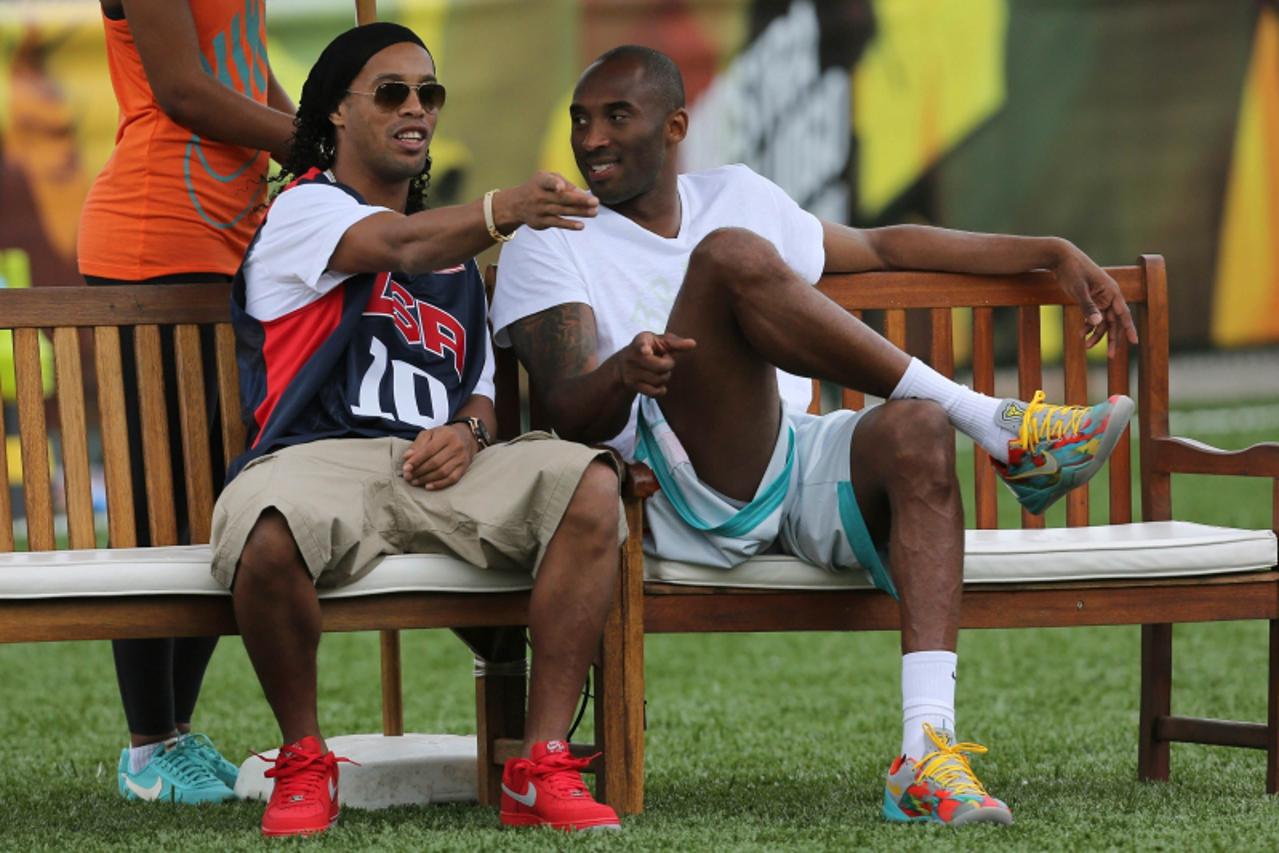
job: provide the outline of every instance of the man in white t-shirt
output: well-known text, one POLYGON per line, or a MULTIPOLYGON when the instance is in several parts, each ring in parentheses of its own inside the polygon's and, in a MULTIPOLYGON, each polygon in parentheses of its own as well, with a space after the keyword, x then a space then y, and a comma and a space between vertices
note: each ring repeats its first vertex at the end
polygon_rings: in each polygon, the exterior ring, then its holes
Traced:
POLYGON ((903 268, 979 273, 1013 273, 1046 267, 1082 306, 1092 346, 1103 337, 1136 339, 1131 317, 1114 281, 1067 240, 963 233, 911 225, 863 231, 819 220, 800 209, 782 190, 742 165, 680 176, 675 157, 688 125, 680 73, 668 57, 645 47, 625 46, 605 53, 579 78, 570 111, 576 162, 602 207, 580 232, 520 229, 501 257, 492 316, 499 345, 513 345, 532 376, 558 434, 584 442, 604 441, 652 467, 662 489, 648 504, 649 551, 664 557, 729 568, 773 547, 835 571, 859 567, 902 604, 903 747, 887 773, 884 816, 897 821, 1011 823, 1010 810, 981 787, 954 735, 955 653, 962 584, 963 518, 954 463, 954 428, 987 450, 1024 507, 1037 513, 1097 472, 1121 436, 1133 411, 1132 400, 1118 396, 1092 407, 1048 406, 1039 392, 1031 402, 992 399, 957 385, 896 348, 810 286, 824 273, 903 268), (806 416, 811 384, 813 376, 886 398, 888 403, 863 411, 806 416))

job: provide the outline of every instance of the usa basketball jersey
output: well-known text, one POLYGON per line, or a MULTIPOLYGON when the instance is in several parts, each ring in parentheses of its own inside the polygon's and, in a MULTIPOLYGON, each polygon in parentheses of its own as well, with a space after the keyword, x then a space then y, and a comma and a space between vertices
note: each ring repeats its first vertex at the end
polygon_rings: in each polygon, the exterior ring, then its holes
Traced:
MULTIPOLYGON (((270 320, 259 320, 248 314, 246 269, 274 212, 274 205, 254 238, 237 273, 233 289, 232 320, 236 336, 240 387, 248 448, 229 468, 228 481, 255 457, 289 446, 328 438, 397 436, 412 440, 420 431, 444 424, 467 402, 479 384, 489 352, 484 289, 475 261, 417 276, 396 272, 355 274, 301 307, 270 320)), ((357 192, 315 169, 291 186, 322 182, 364 204, 357 192)))

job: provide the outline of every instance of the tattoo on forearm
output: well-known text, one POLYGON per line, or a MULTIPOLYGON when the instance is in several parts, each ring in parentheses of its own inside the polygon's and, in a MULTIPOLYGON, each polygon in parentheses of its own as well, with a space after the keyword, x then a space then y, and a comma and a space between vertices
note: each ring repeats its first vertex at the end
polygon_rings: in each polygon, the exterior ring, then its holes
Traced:
POLYGON ((509 333, 517 355, 535 381, 544 386, 549 383, 578 376, 590 370, 595 356, 596 338, 593 316, 588 307, 575 302, 556 306, 525 318, 509 327, 509 333))

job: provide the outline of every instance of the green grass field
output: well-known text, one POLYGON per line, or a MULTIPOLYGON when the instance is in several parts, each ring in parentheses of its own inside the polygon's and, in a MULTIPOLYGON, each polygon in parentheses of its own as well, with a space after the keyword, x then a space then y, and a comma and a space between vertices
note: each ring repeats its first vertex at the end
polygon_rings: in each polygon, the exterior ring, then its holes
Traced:
MULTIPOLYGON (((868 849, 1275 849, 1279 844, 1279 800, 1265 797, 1262 753, 1175 744, 1171 784, 1141 784, 1135 778, 1139 631, 1136 627, 970 632, 960 638, 959 734, 992 749, 974 764, 992 792, 1010 802, 1016 821, 1012 828, 970 827, 958 832, 934 827, 888 825, 879 818, 882 777, 899 738, 898 647, 893 634, 658 636, 647 642, 647 811, 615 835, 567 837, 548 831, 501 831, 494 811, 466 805, 345 812, 338 828, 319 840, 267 843, 258 835, 259 803, 197 808, 123 802, 115 792, 114 767, 125 733, 107 643, 0 646, 0 845, 4 849, 229 850, 303 844, 344 849, 633 849, 637 850, 868 849)), ((1264 721, 1266 628, 1259 623, 1182 626, 1176 629, 1175 713, 1264 721)), ((446 632, 415 632, 404 637, 406 723, 414 732, 473 732, 471 662, 463 646, 446 632)), ((233 759, 276 745, 278 734, 237 637, 227 638, 212 662, 196 721, 233 759)), ((329 733, 375 731, 380 721, 376 636, 328 635, 321 647, 321 715, 329 733)), ((1223 483, 1203 478, 1178 484, 1178 517, 1255 527, 1269 527, 1269 482, 1223 483)), ((1236 434, 1202 437, 1231 448, 1274 435, 1236 434)))

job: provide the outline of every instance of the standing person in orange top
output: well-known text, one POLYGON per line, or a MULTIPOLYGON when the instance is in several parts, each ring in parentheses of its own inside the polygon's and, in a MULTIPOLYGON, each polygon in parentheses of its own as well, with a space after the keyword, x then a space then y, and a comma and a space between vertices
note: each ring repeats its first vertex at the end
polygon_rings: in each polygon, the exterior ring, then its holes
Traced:
MULTIPOLYGON (((85 200, 78 237, 78 268, 89 285, 230 281, 262 216, 270 156, 283 157, 293 132, 294 104, 273 76, 267 58, 263 0, 101 0, 109 68, 120 116, 114 151, 85 200)), ((217 637, 113 641, 113 654, 131 742, 121 753, 116 779, 125 798, 193 803, 232 799, 237 767, 219 754, 207 737, 191 733, 190 719, 217 637)), ((138 545, 152 544, 147 517, 132 338, 122 338, 138 545)), ((171 437, 177 434, 171 337, 163 341, 171 437)), ((185 494, 181 452, 172 454, 174 496, 179 518, 184 517, 185 494)), ((211 340, 203 340, 206 376, 213 369, 211 340)))

